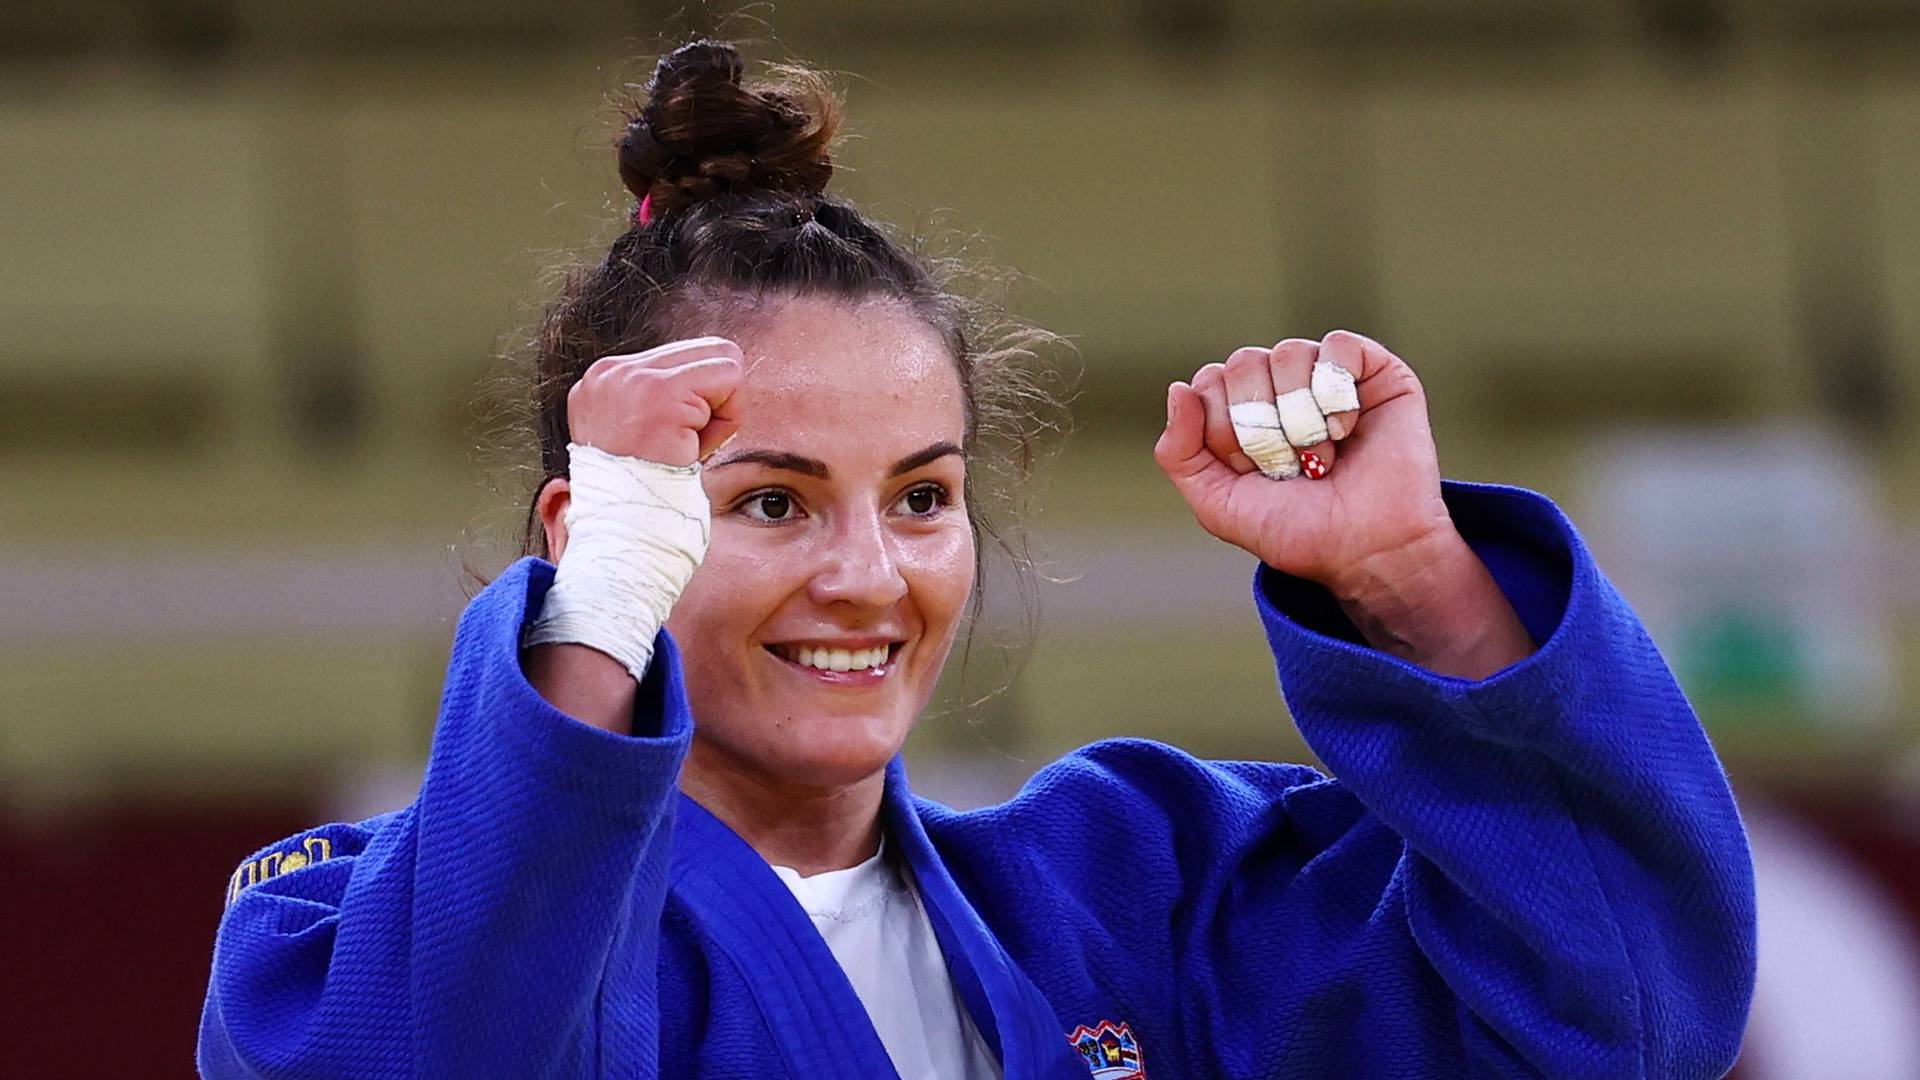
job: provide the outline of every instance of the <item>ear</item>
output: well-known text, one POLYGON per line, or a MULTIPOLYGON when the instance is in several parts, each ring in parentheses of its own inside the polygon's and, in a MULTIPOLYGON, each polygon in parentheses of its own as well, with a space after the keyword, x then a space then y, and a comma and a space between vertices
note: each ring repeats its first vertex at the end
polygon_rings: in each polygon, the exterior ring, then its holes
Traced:
POLYGON ((564 514, 570 504, 570 484, 566 478, 551 478, 544 483, 536 498, 536 511, 541 521, 545 537, 549 561, 557 564, 564 551, 568 537, 564 514))

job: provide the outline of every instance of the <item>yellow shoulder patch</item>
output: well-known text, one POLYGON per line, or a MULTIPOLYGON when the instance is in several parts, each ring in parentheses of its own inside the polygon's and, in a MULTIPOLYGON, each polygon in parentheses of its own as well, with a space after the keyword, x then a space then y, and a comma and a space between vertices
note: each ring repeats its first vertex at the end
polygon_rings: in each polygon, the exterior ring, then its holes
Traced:
POLYGON ((277 849, 241 864, 231 876, 226 894, 226 904, 231 905, 243 889, 270 878, 283 875, 331 858, 333 854, 332 842, 324 836, 310 835, 277 849))

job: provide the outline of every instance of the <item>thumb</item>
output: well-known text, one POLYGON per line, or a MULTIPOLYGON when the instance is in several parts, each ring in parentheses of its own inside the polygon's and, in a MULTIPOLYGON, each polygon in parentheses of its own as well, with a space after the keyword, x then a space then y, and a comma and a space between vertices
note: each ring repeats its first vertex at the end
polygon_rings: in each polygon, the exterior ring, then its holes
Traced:
POLYGON ((1197 391, 1185 382, 1174 382, 1168 389, 1168 424, 1153 449, 1156 462, 1190 504, 1231 486, 1237 474, 1206 447, 1204 428, 1204 404, 1197 391))
POLYGON ((726 445, 739 430, 739 423, 735 420, 724 418, 716 414, 697 434, 698 451, 697 460, 703 464, 726 445))

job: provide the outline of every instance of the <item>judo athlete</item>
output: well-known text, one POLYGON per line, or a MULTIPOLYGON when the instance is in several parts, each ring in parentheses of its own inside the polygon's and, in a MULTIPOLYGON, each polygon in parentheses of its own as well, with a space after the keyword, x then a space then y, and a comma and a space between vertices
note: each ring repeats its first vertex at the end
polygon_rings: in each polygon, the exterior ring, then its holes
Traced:
MULTIPOLYGON (((976 586, 987 441, 1031 394, 1005 352, 989 348, 931 266, 826 188, 837 103, 806 70, 749 81, 732 46, 700 41, 662 60, 618 147, 619 170, 640 205, 604 260, 569 279, 546 318, 534 399, 542 464, 529 553, 471 601, 457 629, 430 758, 416 802, 368 821, 323 826, 262 851, 236 871, 217 936, 197 1058, 206 1077, 1013 1078, 1549 1077, 1606 1080, 1718 1077, 1735 1058, 1754 980, 1753 884, 1744 834, 1720 764, 1662 657, 1555 504, 1514 487, 1441 481, 1421 382, 1399 356, 1353 332, 1239 350, 1170 387, 1155 459, 1206 531, 1254 557, 1252 594, 1294 722, 1333 775, 1286 763, 1206 761, 1140 738, 1103 740, 1046 766, 1008 803, 961 813, 915 797, 898 753, 937 680, 976 586)), ((1181 665, 1180 642, 1142 662, 1181 665)))

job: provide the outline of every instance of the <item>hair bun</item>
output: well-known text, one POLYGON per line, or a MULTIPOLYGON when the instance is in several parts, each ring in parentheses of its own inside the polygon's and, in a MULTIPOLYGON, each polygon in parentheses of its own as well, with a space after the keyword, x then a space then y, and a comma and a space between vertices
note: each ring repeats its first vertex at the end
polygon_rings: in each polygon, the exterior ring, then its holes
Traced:
POLYGON ((737 49, 729 43, 701 40, 681 46, 660 59, 645 90, 645 104, 629 110, 627 127, 618 144, 617 159, 623 182, 638 200, 650 198, 654 214, 675 211, 716 195, 763 192, 815 194, 824 190, 833 171, 829 149, 839 124, 840 105, 823 76, 809 68, 781 66, 765 81, 744 82, 744 64, 737 49))
POLYGON ((647 88, 649 95, 663 95, 681 86, 703 81, 739 87, 744 73, 744 65, 737 48, 731 44, 701 39, 680 46, 659 60, 647 88))

